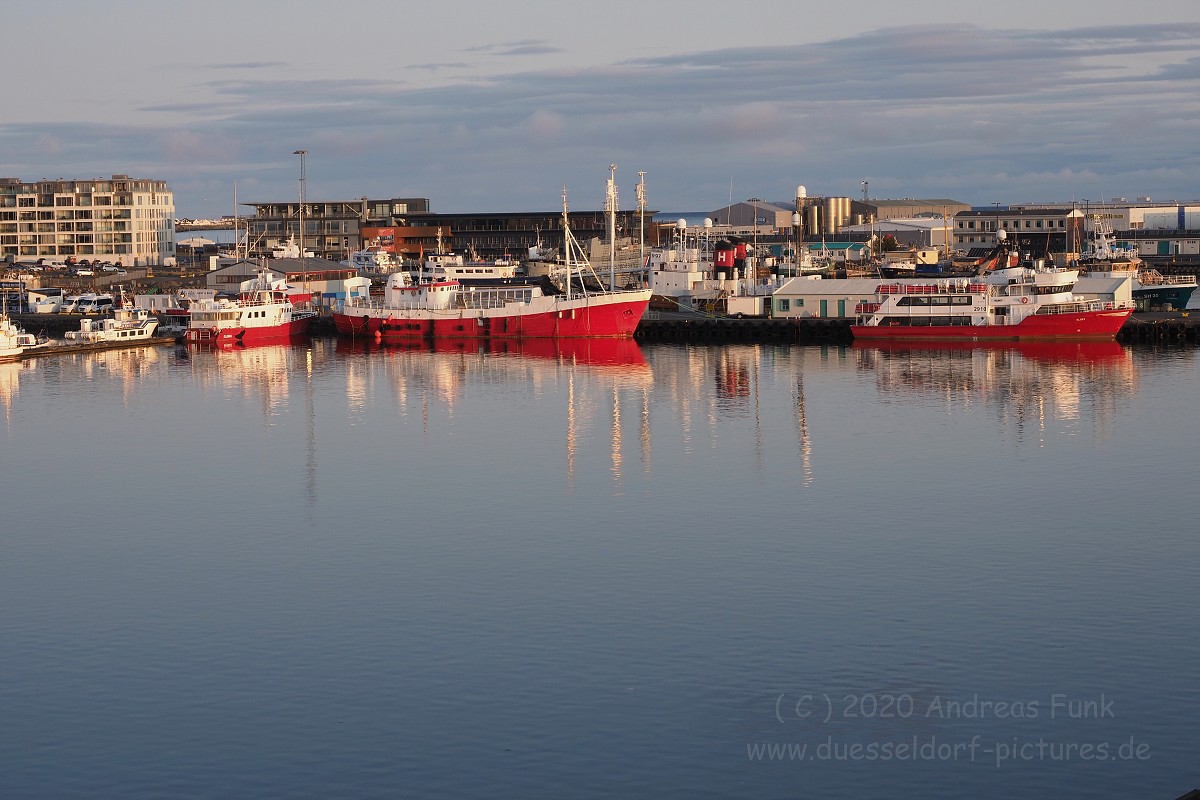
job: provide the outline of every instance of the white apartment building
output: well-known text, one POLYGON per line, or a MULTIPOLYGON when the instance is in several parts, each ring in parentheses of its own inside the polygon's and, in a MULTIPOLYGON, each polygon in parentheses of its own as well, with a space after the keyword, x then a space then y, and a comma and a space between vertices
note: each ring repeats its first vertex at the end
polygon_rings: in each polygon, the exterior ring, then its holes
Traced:
POLYGON ((0 178, 0 258, 29 263, 42 259, 64 261, 69 258, 108 261, 130 267, 161 265, 175 254, 173 195, 165 181, 132 178, 117 174, 108 179, 22 181, 15 178, 0 178))

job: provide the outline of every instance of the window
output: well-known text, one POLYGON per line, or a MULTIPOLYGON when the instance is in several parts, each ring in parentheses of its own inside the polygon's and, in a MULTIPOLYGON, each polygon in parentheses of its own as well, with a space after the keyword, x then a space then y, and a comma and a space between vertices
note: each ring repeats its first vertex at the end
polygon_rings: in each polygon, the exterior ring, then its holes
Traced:
POLYGON ((785 312, 790 311, 790 303, 789 299, 783 299, 779 299, 778 311, 785 312))

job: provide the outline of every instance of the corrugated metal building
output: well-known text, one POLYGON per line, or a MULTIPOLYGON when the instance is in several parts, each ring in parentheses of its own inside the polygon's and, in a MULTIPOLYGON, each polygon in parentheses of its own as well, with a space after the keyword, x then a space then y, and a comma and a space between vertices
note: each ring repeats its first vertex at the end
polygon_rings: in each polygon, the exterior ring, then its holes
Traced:
POLYGON ((777 318, 791 318, 810 317, 851 319, 857 316, 857 309, 861 304, 876 301, 876 289, 883 281, 877 278, 822 279, 807 277, 798 277, 787 281, 773 293, 773 316, 777 318))

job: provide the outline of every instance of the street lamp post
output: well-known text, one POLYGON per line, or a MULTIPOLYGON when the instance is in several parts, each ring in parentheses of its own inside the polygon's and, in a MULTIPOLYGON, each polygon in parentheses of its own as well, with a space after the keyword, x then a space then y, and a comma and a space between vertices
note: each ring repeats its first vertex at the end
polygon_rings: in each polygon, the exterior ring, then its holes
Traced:
MULTIPOLYGON (((1082 199, 1084 207, 1084 215, 1081 233, 1084 241, 1080 243, 1080 250, 1083 251, 1089 241, 1094 241, 1089 230, 1092 226, 1091 214, 1089 201, 1086 197, 1082 199)), ((1089 249, 1089 253, 1094 255, 1094 251, 1089 249)))
POLYGON ((802 237, 804 219, 803 218, 805 204, 807 196, 806 188, 803 184, 797 187, 795 199, 795 212, 793 215, 793 224, 796 229, 795 233, 796 239, 796 251, 795 255, 796 265, 796 275, 800 275, 803 267, 802 248, 803 235, 802 237))
POLYGON ((293 151, 293 155, 300 155, 299 202, 299 256, 303 260, 305 252, 304 221, 305 192, 306 186, 306 157, 309 151, 302 149, 293 151))
POLYGON ((760 198, 754 197, 750 199, 753 209, 753 216, 752 247, 753 255, 747 261, 745 272, 747 294, 751 293, 757 281, 757 230, 758 226, 757 209, 757 203, 760 202, 760 198), (752 277, 751 274, 751 269, 755 270, 752 277), (753 261, 753 267, 751 267, 751 258, 753 261))

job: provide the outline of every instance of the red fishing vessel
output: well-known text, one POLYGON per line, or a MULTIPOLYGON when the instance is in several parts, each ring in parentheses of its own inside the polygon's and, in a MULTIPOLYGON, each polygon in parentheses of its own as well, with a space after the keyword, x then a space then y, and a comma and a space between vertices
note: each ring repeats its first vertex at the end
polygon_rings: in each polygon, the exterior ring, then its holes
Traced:
POLYGON ((188 326, 184 337, 187 343, 222 347, 286 342, 306 335, 311 324, 316 315, 315 311, 297 308, 293 300, 312 299, 304 295, 290 295, 284 282, 272 283, 266 272, 248 284, 236 299, 224 298, 194 300, 188 308, 188 326))
POLYGON ((616 290, 604 287, 594 274, 569 230, 567 204, 564 196, 563 222, 566 241, 566 259, 557 274, 536 279, 501 278, 491 282, 466 282, 450 276, 429 277, 429 273, 396 272, 389 276, 382 299, 358 297, 347 301, 332 316, 340 335, 375 337, 385 341, 426 338, 528 338, 631 337, 646 310, 650 297, 650 289, 616 290))

